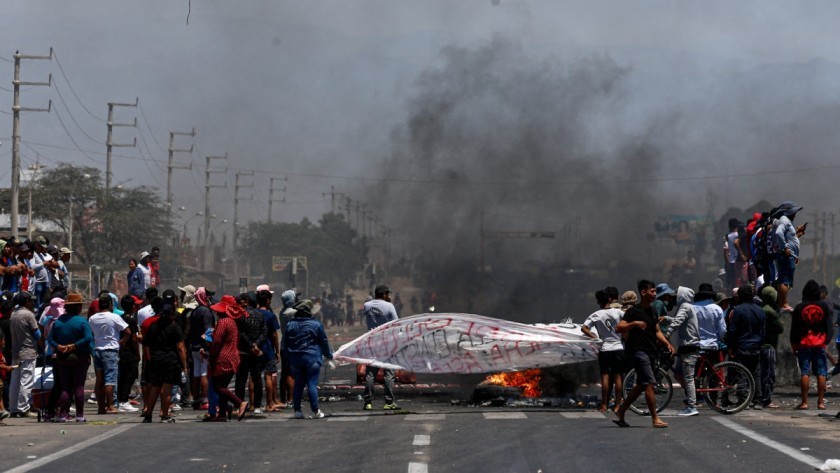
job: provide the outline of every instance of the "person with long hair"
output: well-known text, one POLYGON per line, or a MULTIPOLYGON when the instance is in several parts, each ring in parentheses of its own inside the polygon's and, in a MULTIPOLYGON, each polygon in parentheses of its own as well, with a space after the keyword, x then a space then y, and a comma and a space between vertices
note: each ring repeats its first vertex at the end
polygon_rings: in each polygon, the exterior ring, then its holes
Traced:
POLYGON ((71 398, 75 401, 77 422, 86 422, 84 415, 85 398, 84 387, 94 345, 94 338, 87 319, 81 315, 84 301, 81 294, 71 293, 67 298, 64 305, 65 313, 54 322, 48 338, 48 343, 57 354, 56 362, 61 389, 58 405, 59 411, 57 422, 67 422, 71 398))
POLYGON ((236 320, 245 316, 245 309, 238 305, 235 298, 229 295, 224 295, 218 303, 212 305, 210 309, 218 315, 219 319, 213 334, 210 346, 209 373, 214 391, 219 396, 219 403, 215 421, 226 421, 227 417, 228 403, 232 403, 237 409, 237 419, 241 421, 247 411, 249 403, 236 396, 228 387, 238 368, 240 360, 238 348, 239 336, 236 320))

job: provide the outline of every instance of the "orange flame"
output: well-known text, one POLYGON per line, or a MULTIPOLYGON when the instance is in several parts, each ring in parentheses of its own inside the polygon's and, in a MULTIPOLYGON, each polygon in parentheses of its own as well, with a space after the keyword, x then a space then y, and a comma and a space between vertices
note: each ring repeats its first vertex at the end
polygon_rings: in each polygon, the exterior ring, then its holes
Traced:
POLYGON ((490 375, 485 379, 485 383, 510 387, 524 387, 522 397, 540 397, 542 393, 539 387, 541 379, 541 370, 537 369, 529 369, 529 370, 507 373, 501 373, 490 375))

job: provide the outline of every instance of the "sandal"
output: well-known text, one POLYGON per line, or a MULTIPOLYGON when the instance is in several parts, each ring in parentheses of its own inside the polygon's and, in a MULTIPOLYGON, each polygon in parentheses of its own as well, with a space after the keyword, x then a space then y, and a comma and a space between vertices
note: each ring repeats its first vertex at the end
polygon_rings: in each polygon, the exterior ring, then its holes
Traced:
POLYGON ((659 422, 652 425, 653 428, 666 428, 670 425, 667 423, 663 422, 659 422))
POLYGON ((240 421, 244 418, 247 412, 250 405, 250 402, 246 401, 240 407, 238 413, 237 420, 240 421))
POLYGON ((801 404, 793 408, 796 410, 800 410, 804 411, 805 410, 809 410, 809 406, 806 404, 801 404))
POLYGON ((824 404, 818 404, 818 410, 826 410, 826 405, 824 404))

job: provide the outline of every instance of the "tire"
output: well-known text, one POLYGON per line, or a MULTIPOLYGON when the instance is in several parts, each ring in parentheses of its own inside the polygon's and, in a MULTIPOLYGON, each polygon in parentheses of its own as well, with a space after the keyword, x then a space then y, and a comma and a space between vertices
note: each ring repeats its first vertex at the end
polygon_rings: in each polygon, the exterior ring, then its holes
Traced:
POLYGON ((723 414, 734 414, 743 410, 751 403, 755 395, 756 386, 753 376, 745 366, 737 362, 727 361, 714 365, 714 369, 706 373, 701 380, 700 386, 707 405, 714 410, 723 414))
MULTIPOLYGON (((657 413, 662 412, 669 404, 673 396, 673 387, 671 378, 664 369, 658 368, 656 374, 657 384, 655 385, 657 413)), ((643 392, 629 408, 633 412, 640 415, 650 415, 643 392)), ((624 376, 624 395, 626 400, 629 393, 636 384, 636 375, 635 370, 631 370, 624 376)))

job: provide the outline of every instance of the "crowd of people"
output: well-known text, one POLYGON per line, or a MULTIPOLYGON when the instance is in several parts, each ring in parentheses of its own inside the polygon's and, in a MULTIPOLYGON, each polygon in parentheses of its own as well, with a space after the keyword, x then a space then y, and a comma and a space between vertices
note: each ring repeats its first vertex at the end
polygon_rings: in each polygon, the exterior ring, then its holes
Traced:
MULTIPOLYGON (((0 419, 31 416, 34 410, 32 394, 37 381, 46 379, 45 372, 52 372, 52 387, 40 403, 44 420, 56 422, 86 422, 85 405, 94 401, 98 414, 137 413, 149 424, 157 414, 161 422, 174 422, 173 412, 190 407, 205 412, 204 421, 225 422, 233 418, 241 420, 249 412, 256 414, 293 408, 295 418, 305 418, 301 407, 304 389, 308 390, 312 419, 325 417, 318 407, 317 381, 324 359, 334 356, 318 314, 320 305, 289 289, 280 295, 282 305, 276 313, 272 306, 274 292, 267 284, 237 295, 217 295, 206 288, 187 285, 160 291, 159 248, 155 248, 130 261, 125 296, 103 291, 89 302, 80 294, 72 291, 66 264, 73 250, 51 246, 46 238, 40 236, 32 241, 0 240, 3 258, 0 300, 0 341, 3 349, 0 358, 0 382, 4 381, 4 404, 0 406, 0 419), (92 363, 96 379, 93 396, 86 398, 85 384, 92 363), (133 390, 139 380, 140 394, 133 390)), ((393 305, 387 317, 397 317, 393 305)), ((378 294, 380 302, 388 295, 378 294)), ((392 396, 387 403, 395 407, 392 396)))
MULTIPOLYGON (((610 411, 616 424, 626 428, 625 412, 643 393, 655 429, 669 426, 656 413, 655 368, 665 350, 673 357, 673 370, 685 393, 685 407, 677 414, 682 417, 698 416, 695 371, 699 357, 704 355, 715 362, 728 358, 745 366, 755 380, 756 392, 750 403, 753 409, 780 408, 774 401, 777 350, 780 337, 786 329, 782 321, 776 287, 766 283, 758 288, 749 282, 744 282, 729 296, 715 291, 712 283, 701 283, 696 291, 679 285, 675 291, 667 284, 640 280, 635 291, 628 291, 620 295, 614 286, 597 291, 595 296, 599 309, 586 319, 581 329, 584 334, 603 341, 598 358, 602 382, 601 412, 610 411), (623 376, 632 368, 636 371, 636 383, 624 399, 623 376), (614 404, 609 405, 611 387, 615 387, 614 404)), ((810 410, 809 395, 811 374, 817 376, 817 409, 826 410, 825 394, 829 360, 834 363, 831 375, 840 373, 840 366, 827 350, 836 322, 826 287, 812 279, 803 285, 801 301, 792 310, 788 331, 791 348, 800 369, 801 400, 795 409, 810 410)))

